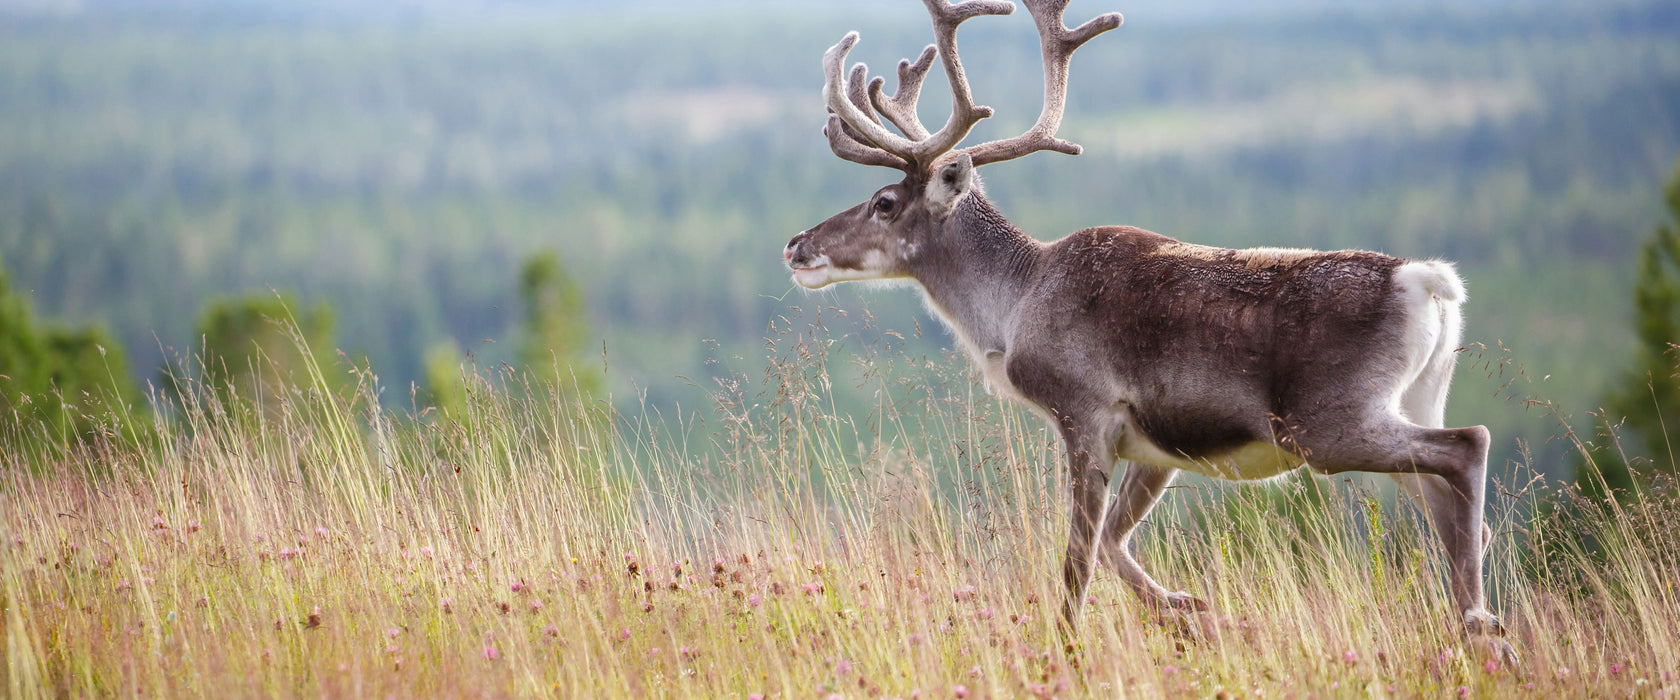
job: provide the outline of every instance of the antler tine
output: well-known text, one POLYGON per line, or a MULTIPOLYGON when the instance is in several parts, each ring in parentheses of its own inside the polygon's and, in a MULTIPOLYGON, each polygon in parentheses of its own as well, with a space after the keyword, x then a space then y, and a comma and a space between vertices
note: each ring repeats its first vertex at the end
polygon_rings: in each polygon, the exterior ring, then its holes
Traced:
POLYGON ((898 85, 892 97, 885 97, 882 90, 884 79, 876 76, 868 85, 868 94, 874 109, 883 116, 909 138, 920 141, 929 137, 929 133, 917 116, 917 104, 921 86, 938 52, 936 46, 929 44, 914 63, 902 58, 898 65, 898 85))
MULTIPOLYGON (((881 121, 874 112, 867 95, 866 81, 868 72, 864 64, 859 63, 854 66, 848 77, 846 92, 847 99, 872 121, 878 125, 881 121)), ((855 130, 841 122, 841 129, 846 137, 857 144, 859 148, 871 148, 865 144, 862 136, 855 130)), ((828 129, 825 125, 825 134, 828 129)))
POLYGON ((904 159, 880 149, 864 144, 856 138, 839 116, 831 113, 825 126, 824 131, 833 152, 843 159, 864 165, 891 167, 902 170, 908 170, 910 164, 904 159))
POLYGON ((1006 15, 1014 12, 1014 4, 1000 0, 969 0, 954 5, 944 0, 923 0, 933 19, 937 51, 945 68, 953 95, 952 113, 943 127, 936 133, 915 143, 916 149, 911 160, 924 168, 930 168, 935 160, 954 149, 980 120, 992 115, 993 109, 975 104, 957 51, 956 32, 959 24, 973 17, 984 15, 1006 15))
POLYGON ((1031 129, 1016 137, 981 144, 962 150, 971 156, 976 166, 1017 158, 1041 150, 1052 150, 1071 155, 1077 155, 1083 151, 1080 145, 1055 137, 1064 114, 1069 67, 1072 53, 1095 36, 1120 26, 1124 18, 1118 13, 1103 14, 1071 30, 1064 26, 1063 15, 1069 0, 1023 0, 1033 17, 1040 33, 1044 75, 1044 104, 1039 118, 1031 129))
POLYGON ((867 84, 868 72, 867 65, 858 62, 853 68, 848 77, 846 92, 848 100, 875 124, 882 124, 880 120, 875 113, 869 97, 867 84))
MULTIPOLYGON (((825 83, 824 98, 828 109, 834 116, 830 121, 830 127, 837 118, 844 129, 828 128, 830 141, 837 154, 855 162, 864 162, 848 156, 859 150, 848 147, 848 153, 842 153, 840 147, 835 145, 836 134, 850 138, 860 147, 872 147, 894 156, 908 165, 916 162, 914 155, 916 144, 910 140, 892 133, 883 126, 872 113, 866 113, 868 101, 864 99, 862 108, 851 100, 847 86, 842 84, 842 67, 849 52, 860 38, 856 31, 850 32, 826 52, 824 58, 825 83), (846 130, 857 135, 854 139, 846 130)), ((865 75, 868 71, 860 65, 860 69, 865 75)))

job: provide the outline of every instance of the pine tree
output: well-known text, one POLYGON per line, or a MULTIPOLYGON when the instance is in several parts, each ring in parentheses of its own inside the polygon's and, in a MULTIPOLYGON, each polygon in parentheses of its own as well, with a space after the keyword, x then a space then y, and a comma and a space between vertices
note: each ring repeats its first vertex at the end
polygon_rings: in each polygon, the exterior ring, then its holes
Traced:
MULTIPOLYGON (((1623 449, 1643 447, 1643 456, 1650 458, 1650 471, 1676 472, 1675 451, 1670 441, 1680 441, 1680 353, 1680 233, 1680 167, 1664 188, 1667 220, 1661 221, 1641 248, 1634 288, 1635 331, 1638 343, 1632 369, 1626 372, 1608 398, 1609 411, 1623 419, 1638 441, 1623 444, 1623 449)), ((1614 489, 1626 489, 1634 484, 1634 469, 1617 455, 1607 453, 1597 460, 1606 485, 1614 489)))
POLYGON ((569 389, 575 376, 577 388, 587 394, 598 388, 600 377, 584 359, 590 338, 583 295, 561 265, 559 256, 551 251, 543 251, 530 256, 522 266, 520 294, 524 308, 524 326, 517 359, 530 368, 539 380, 556 383, 569 389))

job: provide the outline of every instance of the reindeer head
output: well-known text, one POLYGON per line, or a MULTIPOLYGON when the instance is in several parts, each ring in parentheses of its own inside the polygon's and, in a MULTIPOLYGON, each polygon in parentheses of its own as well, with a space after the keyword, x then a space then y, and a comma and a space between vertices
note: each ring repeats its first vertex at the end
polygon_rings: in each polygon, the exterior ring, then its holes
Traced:
POLYGON ((860 37, 853 31, 826 52, 824 98, 830 114, 824 131, 835 154, 855 163, 895 168, 906 173, 902 182, 879 189, 871 198, 792 238, 783 253, 798 285, 816 289, 838 281, 914 276, 914 263, 936 237, 962 234, 945 225, 976 185, 975 168, 1047 149, 1076 156, 1082 151, 1079 145, 1054 137, 1064 113, 1069 62, 1074 51, 1090 39, 1122 24, 1119 13, 1104 14, 1070 31, 1061 18, 1069 0, 1024 0, 1040 33, 1045 79, 1044 104, 1037 123, 1022 135, 960 149, 956 148, 981 119, 991 116, 993 109, 975 104, 957 52, 955 35, 958 24, 974 16, 1012 14, 1014 4, 995 0, 970 0, 953 5, 944 0, 923 0, 933 18, 936 44, 926 47, 917 61, 902 60, 898 67, 898 89, 890 98, 883 93, 884 78, 867 79, 867 67, 858 63, 842 81, 844 59, 860 37), (930 134, 916 115, 920 87, 936 55, 941 58, 953 93, 953 113, 940 131, 930 134), (900 133, 887 129, 880 117, 885 117, 900 133))

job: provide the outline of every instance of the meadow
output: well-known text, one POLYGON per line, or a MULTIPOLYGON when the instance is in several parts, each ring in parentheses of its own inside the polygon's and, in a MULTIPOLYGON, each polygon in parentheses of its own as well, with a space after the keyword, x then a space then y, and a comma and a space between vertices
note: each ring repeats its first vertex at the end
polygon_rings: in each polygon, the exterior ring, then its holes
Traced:
POLYGON ((1255 486, 1181 480, 1134 542, 1155 578, 1212 602, 1199 640, 1157 624, 1112 573, 1098 571, 1081 630, 1065 640, 1056 629, 1067 488, 1059 443, 1037 420, 986 394, 958 357, 917 355, 778 323, 758 370, 723 374, 703 411, 628 415, 568 389, 565 379, 463 367, 469 401, 453 414, 391 410, 371 373, 335 390, 318 364, 280 390, 243 392, 188 383, 145 425, 114 417, 88 445, 22 439, 30 426, 9 426, 0 473, 0 621, 7 697, 83 696, 560 697, 1672 697, 1680 693, 1679 500, 1671 483, 1604 500, 1513 465, 1519 481, 1491 487, 1489 591, 1525 664, 1505 669, 1464 646, 1454 623, 1436 538, 1386 484, 1298 475, 1255 486), (837 413, 831 398, 842 382, 875 398, 867 413, 837 413))

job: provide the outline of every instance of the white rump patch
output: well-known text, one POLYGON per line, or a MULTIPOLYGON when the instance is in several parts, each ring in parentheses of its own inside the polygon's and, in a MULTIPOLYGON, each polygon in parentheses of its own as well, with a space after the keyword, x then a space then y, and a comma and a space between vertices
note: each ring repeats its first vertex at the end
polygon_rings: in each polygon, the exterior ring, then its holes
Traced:
POLYGON ((1397 283, 1423 290, 1429 294, 1449 303, 1461 303, 1467 298, 1465 288, 1452 263, 1439 260, 1425 260, 1406 263, 1397 269, 1395 277, 1397 283))
POLYGON ((1462 329, 1461 305, 1468 295, 1452 263, 1436 260, 1406 262, 1396 270, 1393 281, 1397 301, 1402 305, 1405 317, 1400 356, 1404 365, 1391 399, 1390 410, 1418 423, 1427 425, 1439 423, 1462 329))

